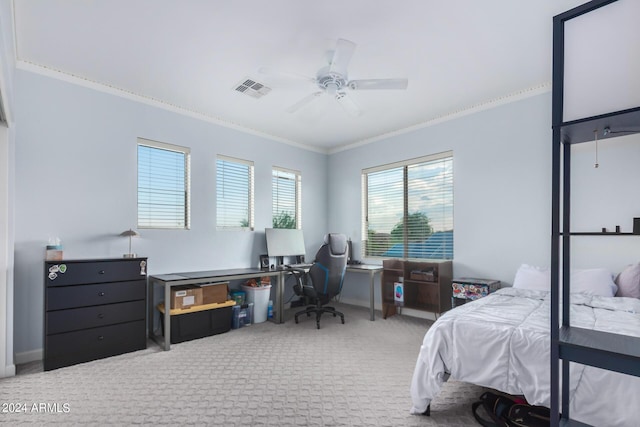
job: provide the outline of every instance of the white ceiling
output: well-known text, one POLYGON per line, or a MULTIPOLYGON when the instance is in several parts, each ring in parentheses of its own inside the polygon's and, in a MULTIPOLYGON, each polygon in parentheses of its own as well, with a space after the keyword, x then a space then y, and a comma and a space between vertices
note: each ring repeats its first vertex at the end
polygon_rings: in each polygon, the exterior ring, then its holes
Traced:
POLYGON ((324 152, 331 152, 380 138, 491 103, 551 88, 552 16, 586 2, 582 0, 326 0, 320 1, 288 0, 14 0, 17 66, 139 99, 211 121, 324 152), (312 83, 292 79, 288 82, 257 72, 261 66, 313 77, 327 62, 327 54, 341 37, 358 44, 349 66, 349 79, 407 77, 408 90, 351 91, 350 95, 364 113, 354 118, 326 94, 304 110, 289 114, 286 109, 317 89, 312 83), (258 100, 233 90, 247 76, 272 88, 272 92, 258 100))

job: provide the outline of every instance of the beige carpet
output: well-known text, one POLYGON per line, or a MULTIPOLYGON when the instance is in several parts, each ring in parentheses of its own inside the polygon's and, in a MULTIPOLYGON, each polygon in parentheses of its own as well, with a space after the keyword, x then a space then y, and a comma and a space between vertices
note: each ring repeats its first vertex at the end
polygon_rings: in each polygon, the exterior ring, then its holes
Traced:
POLYGON ((262 323, 206 338, 173 345, 169 352, 162 351, 152 341, 146 350, 42 373, 40 363, 19 366, 17 376, 0 380, 0 424, 11 425, 137 425, 268 426, 471 426, 476 424, 471 413, 471 404, 483 392, 480 387, 453 381, 446 383, 442 392, 433 402, 431 417, 410 415, 410 381, 421 341, 431 322, 404 316, 395 316, 383 321, 378 311, 376 322, 369 321, 369 312, 365 308, 336 304, 345 313, 346 322, 343 326, 338 318, 324 315, 318 331, 314 319, 303 317, 297 326, 292 320, 293 310, 286 312, 286 324, 262 323))

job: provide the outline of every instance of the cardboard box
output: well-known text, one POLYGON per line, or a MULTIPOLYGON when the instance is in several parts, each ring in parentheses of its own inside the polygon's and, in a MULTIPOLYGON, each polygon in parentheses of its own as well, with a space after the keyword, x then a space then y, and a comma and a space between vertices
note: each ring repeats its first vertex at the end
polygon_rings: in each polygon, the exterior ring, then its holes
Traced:
POLYGON ((217 283, 200 285, 202 292, 202 296, 203 304, 220 303, 227 301, 228 296, 229 292, 228 287, 228 281, 223 283, 217 283))
POLYGON ((176 286, 171 289, 171 309, 180 308, 178 309, 183 309, 202 304, 203 298, 202 290, 199 286, 191 285, 186 285, 182 286, 176 286))

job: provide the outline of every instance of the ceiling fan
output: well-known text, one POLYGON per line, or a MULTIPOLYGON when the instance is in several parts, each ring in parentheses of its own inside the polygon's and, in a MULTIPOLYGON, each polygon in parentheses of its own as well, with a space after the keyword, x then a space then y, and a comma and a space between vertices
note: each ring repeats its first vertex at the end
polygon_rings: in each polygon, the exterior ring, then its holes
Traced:
POLYGON ((292 73, 276 71, 266 67, 260 67, 259 72, 269 75, 291 77, 306 80, 314 84, 319 89, 303 98, 285 110, 290 113, 294 113, 324 94, 331 96, 349 113, 355 116, 360 115, 362 111, 349 95, 348 91, 364 90, 391 89, 402 90, 407 88, 409 80, 405 78, 385 79, 371 79, 349 80, 348 76, 347 67, 356 47, 356 43, 343 39, 338 39, 335 50, 329 53, 329 64, 319 69, 314 78, 292 73))

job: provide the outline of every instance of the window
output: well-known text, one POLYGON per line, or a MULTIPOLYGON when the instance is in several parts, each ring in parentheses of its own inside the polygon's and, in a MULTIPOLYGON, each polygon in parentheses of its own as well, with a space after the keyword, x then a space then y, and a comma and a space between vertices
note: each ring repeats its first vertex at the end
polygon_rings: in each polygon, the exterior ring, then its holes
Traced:
POLYGON ((273 228, 301 229, 301 176, 300 172, 274 167, 272 171, 272 224, 273 228))
POLYGON ((363 200, 363 256, 368 257, 434 259, 453 259, 453 160, 452 151, 439 154, 368 169, 362 170, 363 200))
POLYGON ((217 174, 216 192, 217 200, 217 229, 244 229, 253 230, 254 226, 254 162, 222 156, 218 156, 216 162, 217 174))
POLYGON ((138 228, 189 229, 190 212, 189 201, 190 150, 187 148, 139 138, 138 143, 138 228))

